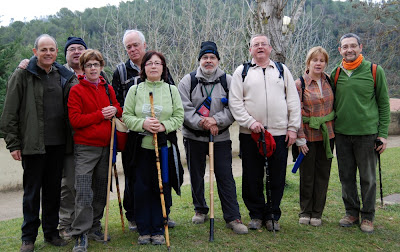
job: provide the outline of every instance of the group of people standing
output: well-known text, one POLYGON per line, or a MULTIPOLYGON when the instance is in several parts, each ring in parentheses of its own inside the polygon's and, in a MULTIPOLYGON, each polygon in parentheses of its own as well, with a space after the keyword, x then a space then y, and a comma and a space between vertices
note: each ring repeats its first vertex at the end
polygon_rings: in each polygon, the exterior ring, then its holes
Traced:
POLYGON ((138 244, 164 244, 164 222, 173 227, 177 224, 168 217, 172 203, 171 188, 179 194, 183 179, 183 171, 175 132, 181 127, 190 179, 194 209, 193 224, 202 224, 207 220, 209 211, 204 194, 204 179, 210 136, 214 140, 215 175, 226 227, 238 234, 247 234, 249 229, 257 230, 265 226, 270 231, 280 231, 281 201, 284 193, 288 148, 295 144, 305 156, 300 168, 300 203, 299 224, 320 226, 327 193, 335 140, 342 194, 346 213, 339 223, 343 227, 353 226, 361 221, 361 231, 372 232, 375 208, 377 152, 382 153, 386 148, 390 113, 387 83, 383 69, 379 66, 373 72, 371 62, 365 60, 361 54, 362 45, 358 36, 350 33, 340 39, 339 53, 344 57, 329 77, 325 72, 329 58, 328 53, 321 47, 310 48, 305 61, 306 68, 302 77, 295 81, 287 67, 270 59, 272 49, 268 37, 260 33, 251 37, 249 50, 252 61, 238 67, 231 77, 219 67, 220 57, 216 43, 209 41, 202 42, 198 58, 199 65, 196 70, 184 76, 176 88, 167 67, 167 62, 162 52, 148 51, 144 36, 139 30, 126 30, 122 41, 130 60, 117 66, 110 86, 102 71, 106 62, 99 51, 88 48, 82 38, 68 37, 65 49, 67 63, 64 67, 55 62, 58 49, 54 38, 46 34, 40 36, 35 40, 34 56, 13 73, 7 85, 7 91, 0 128, 13 158, 22 161, 24 185, 22 239, 21 251, 33 251, 39 227, 40 193, 42 189, 42 225, 45 241, 55 246, 65 246, 68 239, 75 238, 74 251, 87 251, 88 239, 104 241, 100 222, 105 206, 112 117, 120 117, 129 129, 127 144, 121 155, 125 176, 124 206, 130 230, 139 232, 138 244), (242 188, 243 198, 251 219, 247 226, 242 223, 232 170, 232 143, 228 127, 236 120, 240 127, 239 137, 242 163, 242 188), (265 171, 265 157, 259 154, 259 147, 251 136, 266 131, 270 133, 277 148, 268 158, 268 167, 265 171), (161 169, 167 219, 162 215, 158 180, 154 139, 156 133, 161 153, 161 169), (359 202, 356 181, 357 168, 359 172, 363 206, 359 202), (267 201, 264 193, 264 175, 269 175, 267 201))

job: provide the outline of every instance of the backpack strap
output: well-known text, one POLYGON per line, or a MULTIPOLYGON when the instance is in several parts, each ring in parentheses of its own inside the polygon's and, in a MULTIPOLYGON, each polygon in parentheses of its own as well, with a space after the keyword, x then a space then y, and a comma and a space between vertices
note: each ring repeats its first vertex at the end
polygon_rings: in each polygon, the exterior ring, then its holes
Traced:
POLYGON ((305 87, 305 81, 303 77, 301 76, 300 75, 301 87, 302 91, 301 100, 302 102, 303 99, 305 87))
POLYGON ((242 74, 242 81, 243 83, 247 75, 248 71, 250 67, 255 66, 255 64, 253 65, 252 66, 251 62, 247 62, 243 63, 243 68, 241 76, 242 74))
POLYGON ((374 87, 376 90, 376 78, 377 68, 377 64, 375 64, 371 63, 371 70, 374 81, 374 87))
POLYGON ((336 73, 334 79, 334 84, 336 90, 336 87, 339 76, 341 70, 340 66, 338 67, 337 68, 336 73))
POLYGON ((111 107, 112 105, 112 103, 110 95, 109 90, 108 84, 106 82, 105 87, 106 93, 109 99, 110 103, 111 107))
POLYGON ((196 75, 196 71, 194 71, 190 73, 191 81, 191 85, 189 95, 190 93, 190 100, 192 100, 192 92, 197 85, 198 83, 198 79, 194 76, 196 75))
POLYGON ((284 81, 284 71, 283 64, 280 62, 274 62, 276 67, 277 67, 277 68, 279 72, 279 78, 282 78, 284 81))

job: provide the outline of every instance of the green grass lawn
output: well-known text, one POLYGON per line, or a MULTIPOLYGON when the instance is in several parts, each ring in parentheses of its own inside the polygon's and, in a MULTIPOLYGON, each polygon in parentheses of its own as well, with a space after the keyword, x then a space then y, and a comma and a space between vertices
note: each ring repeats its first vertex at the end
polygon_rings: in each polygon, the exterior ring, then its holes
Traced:
MULTIPOLYGON (((318 227, 298 225, 299 201, 299 174, 291 174, 292 165, 287 167, 287 184, 281 206, 282 210, 282 216, 280 220, 281 231, 274 234, 263 229, 262 231, 251 231, 246 235, 236 235, 231 230, 226 228, 222 215, 219 199, 215 196, 215 239, 213 243, 208 242, 209 232, 209 222, 203 225, 195 225, 191 223, 193 208, 191 201, 190 185, 183 187, 181 198, 173 194, 173 204, 170 217, 177 222, 178 226, 170 230, 171 251, 320 251, 400 251, 400 205, 387 205, 382 209, 377 201, 375 225, 375 232, 371 234, 366 234, 360 231, 359 227, 343 228, 338 226, 338 221, 345 214, 341 196, 341 188, 338 176, 336 159, 334 158, 325 210, 322 218, 324 226, 318 227)), ((112 239, 107 245, 90 241, 89 251, 126 251, 130 250, 147 251, 165 251, 167 246, 137 245, 138 232, 122 232, 117 201, 112 201, 110 208, 109 233, 112 239)), ((400 148, 393 148, 387 150, 382 157, 383 196, 395 193, 400 193, 400 148)), ((0 222, 0 251, 19 251, 22 218, 0 222)), ((54 247, 43 242, 43 234, 40 228, 35 248, 36 251, 72 251, 73 241, 67 246, 60 249, 54 247)), ((246 225, 250 220, 248 213, 241 196, 241 177, 236 178, 238 197, 243 221, 246 225)), ((379 179, 377 185, 377 199, 379 199, 379 179)))

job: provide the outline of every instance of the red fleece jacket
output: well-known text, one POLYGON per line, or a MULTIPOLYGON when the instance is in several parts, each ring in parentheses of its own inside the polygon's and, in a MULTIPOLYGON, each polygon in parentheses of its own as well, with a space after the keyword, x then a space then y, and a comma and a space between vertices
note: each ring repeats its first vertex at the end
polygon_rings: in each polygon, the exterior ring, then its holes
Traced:
POLYGON ((74 143, 91 146, 104 147, 110 145, 111 133, 111 121, 105 119, 101 111, 105 107, 110 106, 110 101, 106 91, 105 85, 108 85, 108 88, 112 103, 112 105, 118 109, 116 116, 118 117, 122 117, 122 110, 118 102, 114 91, 111 85, 106 84, 104 78, 100 76, 100 81, 98 85, 93 84, 84 79, 84 76, 78 76, 79 84, 72 87, 69 95, 68 104, 69 120, 74 132, 74 143))

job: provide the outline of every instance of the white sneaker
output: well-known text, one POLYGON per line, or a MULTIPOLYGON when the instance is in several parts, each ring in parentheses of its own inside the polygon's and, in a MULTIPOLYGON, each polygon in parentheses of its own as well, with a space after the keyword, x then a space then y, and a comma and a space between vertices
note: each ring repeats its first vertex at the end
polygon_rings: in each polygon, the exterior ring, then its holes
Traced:
POLYGON ((310 224, 310 217, 305 217, 307 216, 304 217, 300 217, 299 220, 299 224, 307 225, 310 224))

